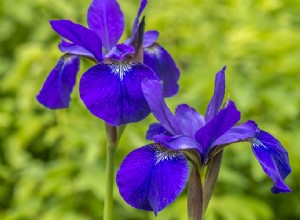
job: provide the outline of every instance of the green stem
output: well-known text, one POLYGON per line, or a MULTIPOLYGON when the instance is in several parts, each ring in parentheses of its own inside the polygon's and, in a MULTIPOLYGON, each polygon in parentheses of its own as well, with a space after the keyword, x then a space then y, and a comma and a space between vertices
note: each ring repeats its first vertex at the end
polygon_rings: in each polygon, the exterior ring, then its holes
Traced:
POLYGON ((104 206, 104 220, 112 220, 113 218, 112 213, 113 215, 113 196, 114 176, 114 161, 115 147, 108 143, 106 149, 106 188, 104 206))
POLYGON ((203 214, 203 188, 200 173, 199 167, 193 165, 188 184, 188 219, 191 220, 202 220, 203 214))
POLYGON ((203 207, 204 212, 203 212, 204 214, 207 208, 213 192, 215 187, 216 183, 219 173, 221 165, 223 153, 223 150, 222 150, 216 154, 212 159, 210 166, 209 166, 205 180, 204 189, 204 194, 203 198, 204 202, 203 207))
POLYGON ((113 126, 107 124, 105 125, 106 131, 107 140, 106 153, 106 188, 104 204, 104 213, 103 220, 112 220, 113 218, 113 196, 114 176, 115 176, 114 171, 114 157, 117 146, 118 137, 117 132, 117 128, 113 126))

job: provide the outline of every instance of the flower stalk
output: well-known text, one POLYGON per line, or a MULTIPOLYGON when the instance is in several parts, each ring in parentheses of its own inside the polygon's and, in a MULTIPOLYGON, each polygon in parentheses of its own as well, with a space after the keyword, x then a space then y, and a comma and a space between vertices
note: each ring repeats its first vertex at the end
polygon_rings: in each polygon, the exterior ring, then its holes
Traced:
POLYGON ((207 208, 213 192, 216 184, 221 166, 222 158, 223 154, 223 150, 222 150, 216 154, 217 155, 213 157, 206 176, 204 185, 203 196, 203 212, 204 214, 207 208))
POLYGON ((199 169, 194 165, 193 165, 188 184, 188 219, 191 220, 202 220, 203 214, 203 188, 199 169))
POLYGON ((114 126, 110 126, 112 125, 105 124, 106 134, 107 138, 106 155, 106 180, 105 178, 106 186, 106 190, 104 204, 104 213, 103 220, 112 220, 113 218, 113 197, 114 177, 114 157, 117 146, 118 141, 117 128, 114 126))

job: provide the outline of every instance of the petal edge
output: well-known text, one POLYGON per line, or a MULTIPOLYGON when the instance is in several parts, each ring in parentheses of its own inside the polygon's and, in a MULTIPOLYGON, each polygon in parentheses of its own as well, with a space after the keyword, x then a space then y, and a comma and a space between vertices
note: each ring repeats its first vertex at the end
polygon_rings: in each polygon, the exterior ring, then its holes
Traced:
POLYGON ((42 88, 37 96, 37 100, 43 105, 48 108, 52 109, 56 109, 67 108, 71 99, 70 95, 72 91, 76 81, 76 75, 79 70, 80 60, 78 56, 66 54, 61 57, 54 68, 50 72, 42 88))

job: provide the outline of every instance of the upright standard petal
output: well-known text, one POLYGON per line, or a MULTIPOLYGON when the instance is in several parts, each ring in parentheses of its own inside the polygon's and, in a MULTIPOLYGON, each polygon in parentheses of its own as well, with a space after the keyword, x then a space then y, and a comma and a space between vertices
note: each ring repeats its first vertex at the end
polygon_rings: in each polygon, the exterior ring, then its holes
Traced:
POLYGON ((231 144, 231 143, 248 141, 255 136, 258 128, 256 123, 253 121, 250 120, 246 122, 237 126, 233 127, 226 132, 225 134, 220 137, 213 143, 213 147, 218 146, 222 146, 231 144))
POLYGON ((136 33, 138 30, 139 22, 139 18, 145 8, 148 3, 148 0, 141 0, 140 6, 136 17, 133 24, 131 36, 129 40, 125 42, 128 44, 131 44, 133 41, 135 37, 136 33))
POLYGON ((175 117, 167 106, 163 97, 163 93, 162 86, 160 82, 156 80, 145 80, 142 84, 142 90, 153 114, 163 127, 173 135, 182 133, 181 132, 180 127, 179 127, 175 117))
POLYGON ((122 35, 124 30, 124 16, 117 1, 115 0, 93 0, 88 10, 87 19, 88 24, 89 28, 98 34, 102 41, 103 46, 108 52, 115 46, 122 35))
POLYGON ((272 192, 276 194, 283 192, 291 192, 291 189, 284 183, 284 179, 290 174, 291 170, 290 166, 287 152, 278 140, 268 133, 262 130, 260 130, 255 138, 252 139, 252 149, 255 156, 259 162, 263 169, 266 174, 273 180, 274 184, 272 188, 272 192))
POLYGON ((121 61, 110 60, 106 60, 87 70, 83 75, 80 82, 80 95, 82 100, 90 112, 96 116, 102 119, 109 124, 116 126, 142 120, 150 113, 150 109, 144 97, 141 86, 142 80, 147 79, 158 80, 156 75, 151 69, 135 60, 128 58, 121 61))
POLYGON ((74 55, 85 56, 90 57, 95 59, 94 55, 89 51, 73 43, 72 43, 62 40, 59 44, 58 46, 61 52, 66 53, 72 54, 74 55))
POLYGON ((224 98, 225 90, 225 74, 226 66, 224 66, 221 71, 219 71, 216 75, 215 80, 215 84, 214 93, 212 98, 207 108, 205 118, 208 123, 218 112, 222 104, 224 98))
POLYGON ((186 135, 194 139, 195 137, 196 132, 205 125, 205 120, 203 116, 199 114, 196 110, 185 104, 181 104, 183 105, 178 105, 175 111, 175 116, 184 135, 186 135))
POLYGON ((73 21, 65 20, 51 20, 50 23, 52 27, 60 36, 91 52, 98 61, 102 61, 102 44, 101 40, 96 33, 81 25, 71 22, 73 21))
POLYGON ((195 137, 196 139, 200 144, 203 149, 204 155, 204 157, 206 157, 208 152, 209 152, 210 148, 216 140, 224 134, 237 123, 240 119, 240 113, 237 109, 234 103, 235 102, 230 101, 229 102, 226 108, 222 109, 216 116, 203 127, 199 130, 197 132, 195 137))
POLYGON ((159 32, 155 30, 150 30, 152 31, 148 31, 144 33, 143 42, 143 46, 144 48, 152 46, 157 40, 159 36, 159 32))
POLYGON ((127 203, 136 208, 154 212, 156 214, 175 200, 177 196, 181 193, 185 186, 189 175, 189 167, 188 162, 183 153, 176 151, 170 151, 157 144, 144 146, 129 153, 122 163, 118 172, 117 173, 116 181, 121 195, 127 203))
POLYGON ((146 48, 144 48, 144 63, 154 70, 162 81, 163 83, 163 91, 164 97, 169 97, 175 95, 178 91, 179 87, 178 83, 180 72, 179 74, 179 70, 176 65, 176 64, 170 54, 162 47, 158 44, 156 43, 151 46, 146 48))
POLYGON ((52 70, 48 76, 42 88, 37 96, 37 100, 43 105, 48 108, 52 109, 56 109, 65 108, 69 106, 70 99, 70 95, 74 86, 76 81, 76 77, 79 67, 80 61, 78 56, 70 55, 67 54, 61 57, 56 65, 52 70))

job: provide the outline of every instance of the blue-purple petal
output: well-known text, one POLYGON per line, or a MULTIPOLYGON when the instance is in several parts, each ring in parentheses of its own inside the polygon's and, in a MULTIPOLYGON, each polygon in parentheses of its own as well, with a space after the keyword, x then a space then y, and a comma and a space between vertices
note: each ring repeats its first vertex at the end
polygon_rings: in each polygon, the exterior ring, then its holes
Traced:
POLYGON ((226 66, 224 66, 221 71, 220 71, 216 74, 215 81, 214 93, 212 98, 207 108, 205 117, 206 121, 207 122, 208 122, 217 114, 220 109, 224 98, 225 90, 225 74, 226 66))
POLYGON ((180 134, 181 132, 180 128, 175 117, 167 106, 163 97, 163 90, 162 86, 160 82, 156 80, 145 80, 142 84, 142 90, 153 114, 163 127, 172 134, 174 135, 176 134, 180 134))
POLYGON ((119 189, 120 194, 127 203, 136 208, 154 212, 156 214, 175 200, 177 196, 181 193, 185 186, 189 175, 189 168, 188 161, 182 153, 178 151, 169 151, 160 147, 157 145, 147 145, 129 153, 122 163, 117 173, 116 181, 119 189))
POLYGON ((232 143, 238 142, 242 142, 247 141, 255 136, 257 131, 257 124, 253 121, 250 120, 246 122, 237 126, 233 127, 226 132, 225 134, 220 137, 214 142, 213 146, 228 145, 232 143))
POLYGON ((197 132, 195 137, 196 139, 200 144, 202 148, 204 153, 204 158, 216 140, 223 135, 231 128, 240 120, 240 113, 237 109, 234 103, 235 102, 229 101, 227 107, 223 109, 210 121, 203 127, 199 130, 197 132))
POLYGON ((79 46, 73 43, 70 43, 66 41, 62 40, 59 44, 58 46, 61 52, 66 53, 72 54, 74 55, 85 56, 93 58, 95 58, 92 53, 82 47, 79 46))
POLYGON ((150 30, 152 31, 148 31, 144 33, 143 43, 143 47, 146 47, 144 48, 152 46, 157 40, 159 36, 159 32, 155 30, 150 30))
POLYGON ((151 123, 149 127, 146 134, 146 139, 149 140, 153 140, 153 136, 160 134, 165 134, 169 133, 161 124, 157 123, 151 123))
POLYGON ((162 81, 163 83, 163 91, 164 97, 169 97, 175 95, 178 91, 179 87, 178 82, 180 73, 178 68, 177 68, 176 64, 170 54, 162 47, 156 43, 150 47, 144 48, 144 63, 154 70, 162 81))
POLYGON ((106 60, 87 70, 83 75, 80 82, 80 95, 82 100, 90 112, 96 116, 102 119, 107 123, 116 126, 142 120, 150 113, 150 109, 144 97, 141 86, 142 80, 147 79, 158 80, 156 75, 151 69, 135 60, 129 58, 121 61, 110 60, 106 60))
POLYGON ((290 166, 287 152, 279 141, 270 134, 262 130, 260 130, 255 138, 252 139, 252 149, 255 156, 259 162, 263 169, 266 174, 273 180, 274 184, 272 188, 272 192, 276 194, 283 192, 291 192, 291 189, 284 183, 284 179, 290 174, 291 170, 290 166))
POLYGON ((115 0, 93 0, 88 10, 87 19, 88 24, 89 28, 95 32, 101 38, 103 46, 107 51, 111 50, 115 46, 122 35, 124 30, 124 16, 117 1, 115 0))
POLYGON ((102 44, 101 40, 96 33, 81 25, 71 22, 73 21, 65 20, 51 20, 50 23, 53 29, 61 36, 66 39, 87 50, 92 53, 95 58, 99 61, 102 61, 102 44))
POLYGON ((51 71, 46 80, 42 88, 37 96, 37 100, 43 105, 48 108, 53 109, 68 108, 70 100, 70 95, 72 91, 76 81, 76 75, 79 70, 80 60, 78 56, 68 55, 63 55, 59 60, 55 67, 51 71))
POLYGON ((105 58, 110 58, 116 60, 120 60, 124 59, 125 56, 129 54, 133 54, 135 51, 134 47, 132 45, 128 45, 124 43, 122 44, 118 44, 111 49, 105 56, 105 58))
POLYGON ((162 134, 161 134, 153 136, 153 139, 155 143, 159 143, 166 147, 170 149, 177 150, 191 149, 195 149, 199 151, 201 151, 201 149, 199 145, 196 140, 190 137, 182 135, 178 135, 170 136, 162 134))
POLYGON ((139 23, 139 18, 145 8, 148 3, 148 0, 141 0, 140 6, 136 17, 133 24, 132 31, 130 39, 125 42, 128 44, 128 45, 132 43, 135 37, 136 33, 138 29, 139 23))
POLYGON ((196 110, 185 104, 181 104, 183 105, 178 105, 175 111, 175 116, 184 135, 186 135, 192 138, 195 138, 195 135, 197 131, 205 125, 205 120, 203 116, 196 111, 196 110))

